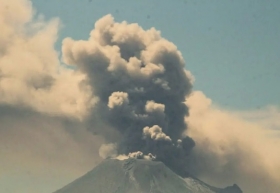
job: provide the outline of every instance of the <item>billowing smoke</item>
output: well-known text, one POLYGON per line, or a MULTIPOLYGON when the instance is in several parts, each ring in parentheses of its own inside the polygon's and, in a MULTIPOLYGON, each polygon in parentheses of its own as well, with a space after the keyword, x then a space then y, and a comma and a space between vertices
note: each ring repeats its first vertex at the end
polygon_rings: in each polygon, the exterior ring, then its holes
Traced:
POLYGON ((117 156, 116 145, 117 144, 111 143, 107 144, 102 144, 100 148, 99 149, 99 156, 104 159, 111 157, 115 157, 117 156))
POLYGON ((160 32, 152 28, 148 30, 144 30, 137 24, 129 24, 125 22, 119 23, 115 22, 111 15, 107 15, 96 22, 94 30, 90 34, 90 38, 86 41, 75 41, 69 38, 65 39, 63 43, 63 56, 64 62, 68 64, 77 65, 79 70, 86 74, 87 78, 80 86, 90 85, 93 96, 97 97, 98 101, 92 110, 88 118, 89 126, 94 133, 103 135, 109 143, 117 143, 116 149, 118 154, 132 155, 133 152, 140 152, 144 155, 152 154, 159 160, 163 161, 166 165, 180 174, 185 175, 183 172, 178 172, 184 170, 190 152, 194 145, 194 141, 190 138, 182 135, 187 127, 184 120, 188 113, 188 109, 184 102, 186 97, 190 94, 192 86, 192 78, 189 72, 185 70, 185 63, 180 52, 174 44, 161 37, 160 32), (98 130, 91 128, 99 128, 98 130), (106 124, 99 124, 102 122, 106 124))
POLYGON ((171 142, 171 138, 168 136, 163 132, 162 133, 162 128, 157 125, 153 125, 155 126, 148 128, 150 127, 145 127, 143 130, 144 137, 145 139, 149 138, 156 141, 160 140, 165 141, 171 142))
POLYGON ((101 137, 91 135, 81 120, 86 113, 88 105, 86 92, 81 92, 78 85, 85 75, 75 73, 71 70, 62 68, 57 52, 54 48, 60 23, 59 19, 53 19, 46 21, 43 17, 37 18, 31 2, 27 0, 0 0, 0 100, 0 175, 1 181, 0 192, 26 193, 35 192, 51 192, 86 172, 101 160, 98 156, 98 147, 103 141, 101 137))
POLYGON ((153 160, 160 159, 179 173, 185 166, 191 149, 188 169, 193 174, 206 182, 220 187, 236 183, 246 192, 262 193, 264 192, 279 193, 280 185, 280 158, 279 147, 280 109, 276 105, 265 109, 236 112, 219 107, 201 92, 193 92, 187 99, 188 110, 182 103, 190 92, 192 79, 189 72, 184 70, 184 62, 179 52, 173 44, 163 39, 155 29, 145 31, 136 24, 114 23, 110 15, 98 21, 88 41, 75 41, 68 39, 64 41, 63 51, 65 62, 78 65, 79 72, 62 67, 57 53, 54 48, 60 23, 56 18, 46 22, 43 18, 36 18, 30 0, 0 0, 0 150, 1 178, 3 182, 11 182, 11 186, 7 188, 6 183, 1 185, 0 192, 51 192, 88 171, 103 158, 112 157, 123 159, 130 157, 153 160), (185 133, 196 141, 196 146, 192 149, 194 143, 190 138, 183 139, 182 134, 186 127, 183 119, 187 114, 188 128, 185 133), (86 130, 87 126, 92 131, 93 135, 86 130), (30 184, 26 179, 33 179, 30 184), (106 138, 106 142, 100 135, 106 138))
POLYGON ((187 101, 189 108, 190 116, 186 118, 188 125, 187 133, 195 140, 196 146, 192 151, 191 156, 189 172, 205 182, 218 187, 222 187, 236 182, 244 192, 253 193, 260 193, 269 192, 278 193, 280 189, 280 155, 279 151, 280 143, 279 133, 280 123, 280 111, 279 107, 274 106, 259 110, 251 111, 240 111, 226 110, 221 108, 215 104, 200 91, 194 91, 187 101))

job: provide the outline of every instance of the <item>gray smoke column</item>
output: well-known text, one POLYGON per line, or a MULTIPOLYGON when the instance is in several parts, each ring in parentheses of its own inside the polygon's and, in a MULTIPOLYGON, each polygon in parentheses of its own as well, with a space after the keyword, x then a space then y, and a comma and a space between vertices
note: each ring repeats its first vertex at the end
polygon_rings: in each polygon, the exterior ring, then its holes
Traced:
POLYGON ((99 101, 92 109, 90 116, 88 118, 94 133, 101 134, 110 143, 117 143, 117 150, 118 154, 127 154, 140 151, 145 155, 150 153, 163 162, 177 173, 184 175, 184 168, 186 168, 188 156, 194 145, 194 141, 188 137, 183 137, 183 132, 187 129, 184 119, 188 114, 188 109, 184 102, 187 96, 190 94, 192 86, 192 78, 190 73, 185 70, 185 63, 180 52, 174 44, 161 37, 160 32, 152 28, 146 31, 137 24, 129 24, 126 22, 117 23, 111 15, 107 15, 96 22, 95 27, 90 34, 90 38, 85 41, 75 41, 69 38, 65 39, 63 43, 63 58, 65 63, 76 65, 80 71, 86 75, 86 81, 81 83, 81 87, 90 85, 93 97, 97 97, 99 101))

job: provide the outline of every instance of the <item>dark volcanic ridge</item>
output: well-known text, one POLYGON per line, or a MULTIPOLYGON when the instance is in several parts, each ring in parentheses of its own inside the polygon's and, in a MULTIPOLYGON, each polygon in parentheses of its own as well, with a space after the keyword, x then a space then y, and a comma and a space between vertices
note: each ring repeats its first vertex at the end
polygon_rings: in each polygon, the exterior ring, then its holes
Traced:
POLYGON ((191 177, 184 179, 179 176, 167 167, 162 162, 139 159, 135 159, 131 158, 126 160, 108 159, 105 160, 91 171, 54 193, 243 193, 237 185, 235 185, 222 189, 213 187, 195 178, 191 178, 191 177))

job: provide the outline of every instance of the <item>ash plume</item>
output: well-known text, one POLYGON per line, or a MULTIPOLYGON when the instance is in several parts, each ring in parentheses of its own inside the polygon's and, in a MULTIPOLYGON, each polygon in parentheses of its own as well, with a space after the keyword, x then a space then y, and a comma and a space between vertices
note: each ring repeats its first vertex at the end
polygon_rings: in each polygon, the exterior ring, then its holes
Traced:
POLYGON ((94 133, 103 135, 106 140, 110 143, 116 143, 116 150, 119 155, 123 154, 127 155, 136 152, 141 152, 145 155, 151 154, 178 173, 184 176, 184 173, 179 173, 186 167, 188 156, 191 150, 194 146, 194 141, 188 137, 183 137, 183 134, 187 127, 184 120, 188 113, 188 109, 185 103, 186 96, 190 94, 192 87, 192 78, 189 72, 185 70, 185 63, 180 52, 174 44, 161 37, 160 32, 153 28, 145 30, 135 23, 131 24, 124 22, 119 23, 114 21, 114 19, 111 15, 107 15, 96 22, 94 30, 90 34, 89 40, 83 41, 76 41, 67 37, 63 42, 63 56, 64 62, 68 64, 77 65, 79 71, 86 74, 86 80, 80 84, 86 86, 90 85, 93 98, 97 97, 98 101, 93 108, 88 119, 89 127, 94 133))
POLYGON ((212 185, 222 187, 236 182, 244 192, 265 193, 279 193, 280 185, 280 156, 279 152, 280 142, 280 112, 279 105, 273 104, 263 109, 235 111, 221 107, 201 92, 193 91, 189 96, 192 80, 189 72, 182 69, 179 64, 184 65, 181 55, 173 44, 160 37, 160 33, 153 29, 145 31, 136 24, 116 23, 108 16, 100 20, 88 41, 65 40, 63 50, 64 58, 67 63, 76 64, 78 70, 72 70, 61 64, 59 56, 55 47, 61 22, 59 18, 53 18, 49 20, 38 18, 30 0, 0 0, 0 145, 1 178, 3 182, 8 180, 13 187, 8 188, 5 183, 0 187, 0 192, 37 192, 52 187, 49 192, 76 178, 89 170, 104 158, 115 156, 116 159, 126 159, 130 157, 145 159, 159 159, 179 174, 186 165, 186 160, 189 159, 188 171, 200 179, 212 185), (185 134, 194 139, 196 143, 195 148, 192 140, 182 140, 181 131, 187 127, 182 121, 183 114, 186 119, 188 126, 185 134), (169 136, 172 141, 154 140, 151 133, 169 136), (186 103, 189 109, 181 106, 182 97, 188 95, 186 103), (36 180, 26 186, 21 180, 31 178, 36 180), (13 184, 21 184, 22 189, 13 184), (94 135, 87 131, 88 126, 94 135), (149 129, 145 136, 144 128, 149 129), (49 175, 50 180, 45 181, 49 175), (39 190, 40 184, 44 186, 39 190), (183 73, 187 74, 185 79, 183 73), (135 57, 130 57, 135 53, 135 57))

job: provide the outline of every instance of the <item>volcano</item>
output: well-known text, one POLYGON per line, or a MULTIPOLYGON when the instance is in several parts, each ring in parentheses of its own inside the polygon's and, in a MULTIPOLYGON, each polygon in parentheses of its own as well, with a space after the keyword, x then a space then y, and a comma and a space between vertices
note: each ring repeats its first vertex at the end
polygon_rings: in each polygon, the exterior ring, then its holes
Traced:
POLYGON ((53 193, 242 193, 241 189, 236 185, 231 186, 223 189, 213 187, 195 178, 190 177, 183 179, 171 170, 161 162, 141 159, 136 159, 130 158, 125 160, 109 159, 104 160, 104 161, 88 173, 62 188, 53 193))

